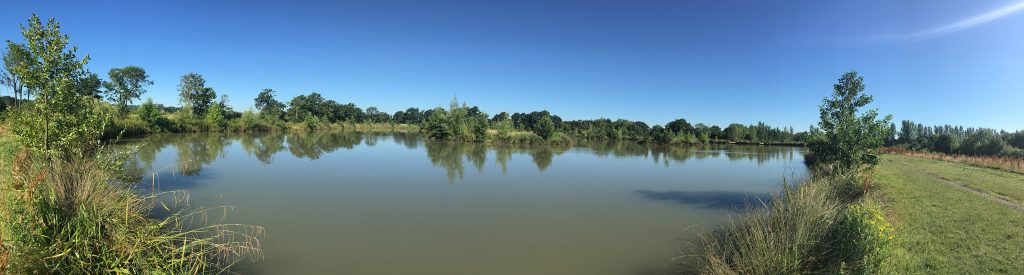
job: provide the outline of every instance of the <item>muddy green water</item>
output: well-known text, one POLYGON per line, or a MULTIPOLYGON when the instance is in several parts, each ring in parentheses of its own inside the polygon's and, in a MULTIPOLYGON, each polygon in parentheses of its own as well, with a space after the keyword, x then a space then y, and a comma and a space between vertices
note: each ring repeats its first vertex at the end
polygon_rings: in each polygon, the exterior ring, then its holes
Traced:
POLYGON ((627 142, 588 142, 570 146, 496 146, 428 141, 413 133, 334 133, 233 135, 201 134, 153 136, 124 144, 137 151, 132 170, 144 177, 139 188, 152 188, 153 178, 160 190, 190 190, 193 205, 234 205, 225 222, 262 225, 267 232, 262 241, 266 259, 255 263, 242 262, 236 270, 246 274, 661 274, 671 269, 671 259, 688 250, 695 235, 694 225, 716 226, 724 216, 781 187, 782 181, 807 177, 800 147, 718 145, 714 146, 654 148, 627 142))

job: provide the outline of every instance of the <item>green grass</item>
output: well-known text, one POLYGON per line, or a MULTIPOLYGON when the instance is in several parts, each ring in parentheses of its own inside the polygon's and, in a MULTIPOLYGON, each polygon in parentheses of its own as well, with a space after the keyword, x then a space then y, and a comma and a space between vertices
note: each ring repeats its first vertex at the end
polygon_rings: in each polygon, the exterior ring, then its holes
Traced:
POLYGON ((888 159, 892 160, 892 164, 904 167, 914 167, 915 171, 933 175, 959 183, 969 188, 994 195, 1019 203, 1024 203, 1024 175, 1001 170, 964 164, 955 162, 909 157, 897 157, 893 155, 888 159))
POLYGON ((921 159, 892 155, 884 155, 874 177, 879 189, 870 195, 871 199, 881 204, 893 221, 896 231, 894 254, 890 268, 892 272, 902 274, 1024 274, 1024 213, 1010 207, 948 185, 938 180, 937 175, 986 192, 1001 194, 1019 201, 1024 190, 1024 176, 986 168, 981 168, 959 163, 921 159))
POLYGON ((220 273, 244 257, 262 256, 257 237, 262 235, 262 228, 254 226, 206 223, 208 214, 220 213, 221 209, 181 207, 180 202, 187 201, 187 192, 140 195, 132 188, 133 182, 124 180, 119 171, 118 155, 109 152, 89 159, 69 159, 41 157, 27 149, 11 154, 12 148, 18 148, 17 141, 7 137, 0 137, 0 150, 6 154, 0 158, 0 216, 0 274, 106 274, 113 273, 144 274, 185 274, 220 273), (164 219, 150 216, 155 211, 165 212, 164 219))

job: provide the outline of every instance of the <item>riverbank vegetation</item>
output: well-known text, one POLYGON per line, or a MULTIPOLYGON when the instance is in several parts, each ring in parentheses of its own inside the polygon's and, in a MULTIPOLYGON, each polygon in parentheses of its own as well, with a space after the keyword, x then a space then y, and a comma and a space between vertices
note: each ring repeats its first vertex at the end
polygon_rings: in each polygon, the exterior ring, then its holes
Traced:
POLYGON ((864 92, 863 78, 852 71, 843 75, 834 86, 833 95, 824 100, 820 108, 820 133, 811 137, 808 147, 810 151, 805 158, 815 171, 813 179, 792 186, 787 185, 762 207, 734 216, 719 228, 702 230, 700 251, 681 259, 690 264, 688 272, 697 271, 704 274, 874 274, 881 273, 892 251, 891 244, 897 235, 875 204, 863 199, 872 184, 866 178, 879 160, 874 149, 881 146, 891 116, 879 119, 877 110, 862 110, 873 98, 864 92))
MULTIPOLYGON (((108 127, 115 125, 114 113, 126 110, 99 100, 97 90, 100 85, 97 76, 83 69, 89 58, 78 58, 76 50, 55 20, 44 21, 34 15, 21 28, 25 44, 7 43, 8 53, 4 57, 6 73, 3 78, 5 84, 16 86, 14 107, 4 113, 11 131, 0 138, 0 190, 0 273, 26 274, 67 273, 95 274, 102 273, 160 273, 173 274, 220 273, 245 256, 259 258, 261 251, 256 237, 263 235, 260 227, 241 225, 206 224, 209 209, 187 207, 187 193, 175 192, 145 194, 133 188, 136 182, 125 178, 123 156, 109 151, 101 141, 108 127)), ((125 79, 146 79, 143 72, 128 67, 111 71, 111 75, 124 75, 123 83, 107 85, 118 95, 115 100, 122 107, 143 90, 139 89, 145 82, 125 79)))

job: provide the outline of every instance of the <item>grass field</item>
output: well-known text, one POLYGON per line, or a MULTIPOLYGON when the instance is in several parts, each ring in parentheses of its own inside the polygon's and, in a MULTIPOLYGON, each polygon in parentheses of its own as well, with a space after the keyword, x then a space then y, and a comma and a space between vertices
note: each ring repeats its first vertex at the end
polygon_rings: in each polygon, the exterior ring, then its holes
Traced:
POLYGON ((1024 200, 1024 175, 958 163, 893 155, 885 155, 874 176, 879 188, 870 195, 870 199, 879 203, 891 218, 896 229, 896 239, 893 258, 887 269, 900 274, 1024 274, 1024 212, 1004 204, 949 184, 958 184, 984 193, 993 194, 1019 203, 1024 200))

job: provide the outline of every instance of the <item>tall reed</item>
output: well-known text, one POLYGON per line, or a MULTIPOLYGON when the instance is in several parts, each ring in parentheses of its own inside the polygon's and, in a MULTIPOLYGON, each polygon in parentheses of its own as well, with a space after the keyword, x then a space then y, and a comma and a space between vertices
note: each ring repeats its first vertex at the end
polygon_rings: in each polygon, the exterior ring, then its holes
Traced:
POLYGON ((82 274, 115 273, 179 274, 220 273, 244 258, 258 259, 263 256, 257 238, 264 234, 261 227, 244 225, 211 223, 209 216, 221 208, 187 208, 187 193, 175 192, 141 195, 132 188, 133 183, 121 179, 117 172, 119 165, 114 154, 106 153, 92 159, 65 159, 40 157, 25 148, 12 159, 4 159, 0 167, 12 172, 1 175, 0 204, 0 273, 28 274, 43 273, 78 273, 82 274), (156 219, 153 214, 157 211, 168 211, 168 215, 156 219))
POLYGON ((856 203, 861 185, 857 175, 840 174, 832 176, 812 179, 797 186, 786 185, 783 191, 776 194, 761 207, 730 217, 718 228, 705 228, 699 233, 700 241, 696 253, 678 258, 685 263, 685 273, 724 274, 876 274, 887 257, 892 233, 892 229, 877 210, 856 203))

